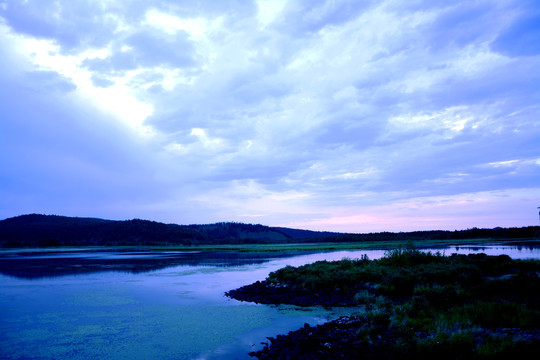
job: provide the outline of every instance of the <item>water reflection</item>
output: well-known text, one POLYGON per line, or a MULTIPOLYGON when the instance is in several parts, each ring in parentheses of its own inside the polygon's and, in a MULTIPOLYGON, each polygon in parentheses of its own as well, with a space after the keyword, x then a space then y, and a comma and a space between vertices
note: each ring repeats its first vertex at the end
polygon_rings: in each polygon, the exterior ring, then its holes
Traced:
MULTIPOLYGON (((86 249, 81 249, 77 251, 64 251, 52 252, 23 250, 19 251, 4 251, 0 253, 0 274, 25 279, 35 279, 113 271, 137 274, 183 265, 192 266, 235 267, 246 265, 260 264, 279 259, 292 259, 284 265, 298 266, 307 263, 323 259, 330 260, 339 260, 344 257, 357 258, 365 254, 371 259, 376 259, 384 256, 385 250, 360 250, 316 252, 270 252, 266 251, 256 252, 224 251, 134 251, 106 250, 98 251, 86 249)), ((540 258, 540 248, 537 242, 529 242, 509 245, 503 243, 495 244, 443 246, 435 248, 426 248, 421 250, 425 251, 440 252, 446 255, 454 253, 465 254, 482 252, 488 255, 495 255, 506 254, 515 259, 540 258)))
POLYGON ((486 255, 495 256, 504 254, 509 256, 514 259, 540 259, 540 248, 536 242, 536 244, 530 243, 525 243, 511 246, 509 246, 502 244, 493 245, 473 246, 469 245, 453 246, 446 247, 438 250, 448 255, 455 253, 460 254, 481 253, 485 253, 486 255))
MULTIPOLYGON (((0 340, 0 358, 35 358, 64 360, 76 358, 97 359, 205 359, 209 360, 250 359, 248 353, 261 347, 260 343, 267 337, 297 329, 307 322, 312 326, 339 316, 324 309, 304 309, 276 307, 244 303, 224 297, 226 291, 266 278, 270 272, 288 265, 298 266, 320 260, 339 260, 345 257, 358 258, 366 253, 371 260, 384 256, 385 249, 307 253, 250 253, 215 251, 196 252, 94 251, 44 253, 32 251, 0 252, 0 340)), ((540 248, 531 249, 485 245, 482 249, 468 249, 464 246, 429 249, 446 253, 485 251, 495 255, 506 253, 515 258, 540 258, 540 248)))
POLYGON ((33 279, 48 278, 69 275, 86 274, 113 271, 136 274, 143 273, 180 265, 199 266, 230 267, 264 263, 272 259, 292 257, 298 253, 286 252, 247 252, 225 251, 164 251, 160 252, 136 251, 121 252, 117 251, 80 251, 75 252, 59 252, 55 253, 41 252, 7 253, 0 255, 0 274, 26 279, 33 279))

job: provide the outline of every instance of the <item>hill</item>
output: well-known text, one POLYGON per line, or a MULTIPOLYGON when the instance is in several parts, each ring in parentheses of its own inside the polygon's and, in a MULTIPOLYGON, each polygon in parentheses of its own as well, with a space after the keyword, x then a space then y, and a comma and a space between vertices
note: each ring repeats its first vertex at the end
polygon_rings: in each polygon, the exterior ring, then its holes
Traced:
POLYGON ((39 247, 62 246, 108 246, 137 245, 188 245, 194 243, 203 242, 210 239, 204 234, 180 225, 168 224, 138 219, 123 221, 116 221, 92 218, 83 218, 48 215, 30 214, 7 219, 0 222, 0 247, 39 247))
POLYGON ((260 225, 237 223, 220 223, 204 225, 188 225, 166 224, 158 222, 137 219, 122 221, 49 215, 30 214, 10 218, 0 221, 0 247, 40 247, 63 246, 128 246, 151 245, 189 245, 212 244, 271 243, 283 243, 330 234, 337 235, 337 233, 321 233, 313 231, 276 228, 260 225))
POLYGON ((439 230, 392 233, 388 232, 361 234, 347 234, 315 231, 230 222, 225 222, 212 224, 188 225, 166 224, 158 222, 138 219, 119 221, 91 218, 70 217, 53 215, 30 214, 10 218, 0 221, 0 248, 15 247, 89 246, 129 246, 152 245, 206 245, 229 244, 267 244, 337 242, 335 243, 388 241, 456 240, 481 238, 502 239, 533 239, 540 230, 539 226, 533 227, 481 229, 476 228, 464 230, 448 231, 439 230))

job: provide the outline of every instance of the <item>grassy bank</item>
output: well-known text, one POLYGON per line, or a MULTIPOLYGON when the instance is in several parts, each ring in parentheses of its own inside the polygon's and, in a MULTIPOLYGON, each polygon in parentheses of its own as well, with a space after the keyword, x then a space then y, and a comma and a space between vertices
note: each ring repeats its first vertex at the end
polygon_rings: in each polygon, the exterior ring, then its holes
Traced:
POLYGON ((313 359, 356 358, 361 354, 366 358, 432 358, 455 359, 516 357, 540 350, 540 260, 513 260, 505 255, 488 257, 484 254, 443 256, 438 253, 424 253, 409 247, 389 251, 384 258, 372 261, 367 258, 334 262, 321 261, 296 268, 288 266, 270 274, 265 282, 257 285, 255 289, 265 288, 268 294, 276 293, 281 294, 273 302, 294 303, 294 297, 308 295, 312 305, 320 304, 328 306, 329 299, 336 304, 352 306, 351 317, 316 328, 306 328, 275 339, 261 351, 253 354, 260 359, 276 359, 309 358, 313 359))
MULTIPOLYGON (((182 250, 187 251, 191 250, 200 251, 230 251, 253 252, 289 252, 304 251, 308 252, 319 251, 330 251, 376 249, 394 249, 404 245, 404 241, 378 241, 352 242, 328 242, 306 243, 263 244, 236 244, 214 245, 173 246, 154 246, 149 248, 156 250, 182 250)), ((478 246, 484 246, 498 244, 518 245, 527 242, 532 242, 533 240, 529 238, 517 239, 506 239, 478 238, 476 239, 448 240, 428 240, 408 241, 407 243, 418 248, 429 248, 433 247, 473 245, 478 246)))
MULTIPOLYGON (((402 246, 405 242, 401 240, 387 241, 389 240, 372 240, 374 241, 352 242, 329 242, 297 243, 263 244, 225 244, 203 245, 153 245, 131 246, 64 246, 33 248, 5 248, 0 250, 4 252, 26 252, 30 251, 51 252, 90 251, 145 251, 149 250, 162 251, 227 251, 250 252, 309 252, 332 251, 388 249, 393 249, 402 246)), ((536 243, 540 245, 540 241, 529 238, 511 239, 475 238, 477 239, 431 240, 426 240, 408 241, 407 243, 419 248, 432 248, 448 246, 457 246, 472 245, 476 246, 499 245, 519 245, 525 243, 529 244, 536 243)))

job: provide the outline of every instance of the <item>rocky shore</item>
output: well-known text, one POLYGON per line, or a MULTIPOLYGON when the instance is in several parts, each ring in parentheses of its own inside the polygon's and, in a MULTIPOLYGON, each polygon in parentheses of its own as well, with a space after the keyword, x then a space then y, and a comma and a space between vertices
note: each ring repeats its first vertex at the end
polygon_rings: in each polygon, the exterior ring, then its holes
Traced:
MULTIPOLYGON (((383 319, 374 319, 367 316, 345 316, 314 327, 306 323, 303 328, 275 337, 269 337, 264 349, 248 354, 261 360, 323 360, 344 359, 348 360, 363 359, 429 359, 437 358, 438 360, 479 358, 483 359, 498 358, 503 359, 511 355, 502 353, 498 356, 475 357, 471 352, 447 348, 445 353, 437 353, 442 349, 419 352, 415 341, 406 340, 403 333, 398 333, 387 326, 388 322, 383 319)), ((307 291, 289 289, 285 286, 274 286, 266 281, 258 282, 227 292, 226 295, 237 300, 268 304, 291 304, 299 306, 337 306, 355 306, 348 292, 340 292, 333 294, 323 292, 312 294, 307 291)), ((486 337, 518 339, 519 346, 512 347, 512 358, 521 358, 540 350, 540 329, 498 328, 489 330, 481 329, 472 333, 476 343, 481 343, 486 337)), ((430 333, 418 332, 408 335, 417 339, 429 339, 430 333)))
MULTIPOLYGON (((343 359, 347 360, 366 359, 374 360, 391 359, 435 359, 439 360, 462 359, 505 359, 510 358, 517 359, 528 358, 540 350, 540 330, 507 329, 480 330, 474 334, 474 341, 480 345, 486 337, 499 338, 510 337, 519 339, 520 344, 495 356, 474 354, 470 348, 460 347, 437 347, 427 351, 420 350, 414 342, 403 341, 402 335, 383 326, 373 329, 373 323, 366 317, 358 317, 350 316, 337 319, 315 327, 305 324, 303 328, 290 332, 286 335, 279 335, 275 337, 270 337, 262 350, 248 354, 261 360, 326 360, 343 359), (371 327, 371 333, 369 338, 364 337, 361 328, 371 327)), ((424 333, 415 333, 416 338, 428 339, 430 334, 424 333)))
POLYGON ((226 292, 226 296, 242 301, 252 302, 262 304, 288 304, 305 307, 310 306, 337 307, 335 306, 350 306, 357 305, 354 301, 354 295, 366 287, 364 286, 359 286, 346 290, 337 289, 333 290, 322 289, 316 290, 310 290, 290 287, 284 284, 277 284, 266 281, 258 281, 252 284, 247 285, 237 289, 226 292))
POLYGON ((271 359, 284 360, 294 359, 298 360, 329 359, 391 359, 405 354, 396 352, 393 345, 396 338, 394 334, 381 328, 374 341, 367 342, 357 337, 358 329, 369 325, 369 320, 365 318, 351 317, 344 317, 315 327, 305 324, 303 328, 290 332, 286 335, 279 335, 274 338, 267 338, 270 342, 261 350, 249 354, 261 360, 271 359))

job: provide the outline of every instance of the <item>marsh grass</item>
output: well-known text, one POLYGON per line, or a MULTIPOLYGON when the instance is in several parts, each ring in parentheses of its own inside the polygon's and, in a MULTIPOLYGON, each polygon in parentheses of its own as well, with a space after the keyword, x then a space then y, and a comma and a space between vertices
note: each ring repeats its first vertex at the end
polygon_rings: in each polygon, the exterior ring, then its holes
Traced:
POLYGON ((343 290, 351 296, 356 304, 365 306, 367 323, 356 331, 356 340, 370 343, 385 333, 398 334, 393 343, 399 350, 411 356, 447 358, 495 358, 539 347, 538 328, 540 321, 540 260, 513 260, 506 255, 490 256, 483 254, 444 256, 440 253, 422 252, 409 245, 386 252, 382 259, 370 261, 367 257, 357 260, 345 259, 335 262, 321 261, 299 267, 288 266, 270 274, 267 281, 291 288, 306 289, 314 292, 343 290), (521 334, 531 331, 536 335, 526 341, 521 334), (506 333, 500 329, 517 329, 512 333, 506 333))
MULTIPOLYGON (((332 251, 380 249, 398 248, 403 245, 403 240, 384 240, 373 238, 373 240, 364 240, 360 242, 351 241, 349 242, 344 241, 336 242, 330 241, 269 244, 222 244, 200 245, 179 245, 157 246, 146 246, 143 248, 148 248, 156 250, 174 250, 197 251, 213 251, 217 250, 222 251, 257 252, 293 252, 332 251)), ((533 240, 529 238, 493 239, 495 238, 471 238, 467 239, 424 239, 412 240, 407 242, 417 247, 431 247, 455 245, 458 246, 471 245, 482 246, 500 242, 507 244, 517 244, 516 245, 533 240)))

